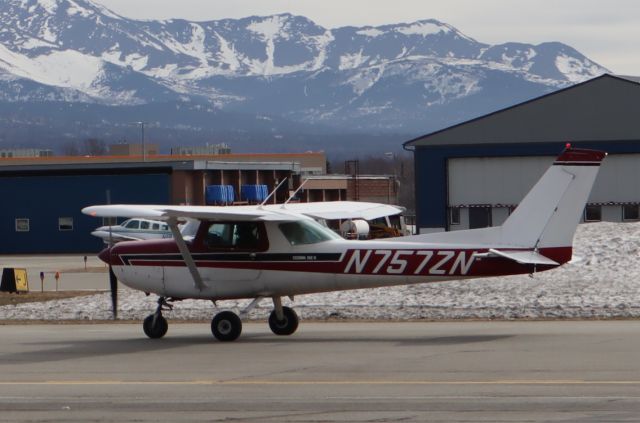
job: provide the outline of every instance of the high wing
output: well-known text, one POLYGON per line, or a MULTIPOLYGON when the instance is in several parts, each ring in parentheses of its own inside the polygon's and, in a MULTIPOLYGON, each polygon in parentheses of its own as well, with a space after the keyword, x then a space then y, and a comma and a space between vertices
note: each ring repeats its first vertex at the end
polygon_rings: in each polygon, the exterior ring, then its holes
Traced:
POLYGON ((377 203, 346 201, 331 201, 329 202, 291 203, 284 206, 278 205, 273 205, 265 206, 267 210, 283 209, 306 215, 315 219, 324 219, 329 220, 340 219, 344 220, 355 219, 373 220, 382 217, 396 215, 404 212, 405 208, 398 206, 377 203))
POLYGON ((257 206, 181 206, 159 205, 102 205, 87 207, 81 210, 85 214, 98 217, 128 217, 149 218, 157 220, 167 220, 171 218, 188 218, 206 220, 235 221, 277 221, 296 220, 305 217, 282 211, 261 209, 257 206))
POLYGON ((166 220, 173 217, 178 218, 189 218, 210 220, 241 221, 261 220, 265 221, 294 220, 301 218, 301 215, 316 219, 360 219, 371 220, 386 216, 401 214, 405 209, 401 207, 375 203, 344 201, 334 201, 332 202, 319 202, 269 205, 261 206, 181 206, 159 205, 103 205, 84 208, 82 212, 87 215, 99 217, 133 217, 166 220))

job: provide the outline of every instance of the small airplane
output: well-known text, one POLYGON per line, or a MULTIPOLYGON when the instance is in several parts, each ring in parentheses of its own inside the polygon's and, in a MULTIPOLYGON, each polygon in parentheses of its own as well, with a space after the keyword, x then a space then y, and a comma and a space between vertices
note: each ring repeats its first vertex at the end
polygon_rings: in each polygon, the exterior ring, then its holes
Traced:
POLYGON ((123 241, 131 241, 148 239, 169 238, 172 236, 171 232, 167 223, 162 221, 136 218, 126 220, 119 225, 101 226, 92 231, 91 235, 101 238, 107 245, 123 241))
POLYGON ((376 240, 345 240, 310 216, 325 218, 350 211, 354 216, 364 214, 357 212, 359 203, 339 203, 310 206, 269 205, 224 207, 154 205, 107 205, 86 207, 82 213, 101 217, 133 216, 165 221, 173 234, 173 239, 121 242, 104 250, 98 255, 109 267, 114 317, 117 312, 117 279, 132 288, 159 295, 156 311, 144 320, 143 329, 149 338, 162 338, 169 326, 162 312, 173 308, 173 302, 184 299, 222 300, 244 298, 253 300, 239 315, 229 310, 220 311, 212 318, 211 331, 219 341, 234 341, 242 332, 242 318, 261 301, 270 298, 275 306, 268 319, 271 331, 277 335, 292 335, 300 322, 294 309, 282 305, 282 298, 312 293, 518 274, 529 274, 555 268, 571 260, 573 237, 605 153, 600 151, 572 148, 569 144, 502 225, 497 227, 426 234, 376 240), (187 219, 189 223, 179 230, 178 219, 187 219))

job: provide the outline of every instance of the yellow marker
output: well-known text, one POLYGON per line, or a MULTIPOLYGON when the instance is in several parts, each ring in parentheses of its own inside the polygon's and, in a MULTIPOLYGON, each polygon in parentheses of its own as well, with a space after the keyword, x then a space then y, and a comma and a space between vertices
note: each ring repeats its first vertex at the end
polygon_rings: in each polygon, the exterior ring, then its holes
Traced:
POLYGON ((27 272, 26 269, 19 269, 15 268, 14 271, 15 286, 17 292, 29 292, 27 272))

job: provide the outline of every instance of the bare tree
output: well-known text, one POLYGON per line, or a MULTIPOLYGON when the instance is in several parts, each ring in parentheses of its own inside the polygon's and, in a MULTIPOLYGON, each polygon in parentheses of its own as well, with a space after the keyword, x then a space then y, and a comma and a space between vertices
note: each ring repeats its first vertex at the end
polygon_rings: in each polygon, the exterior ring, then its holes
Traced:
POLYGON ((108 148, 106 143, 102 140, 95 138, 89 138, 82 142, 79 142, 75 140, 65 142, 61 147, 63 155, 68 156, 102 156, 108 154, 108 148))
POLYGON ((84 141, 84 149, 85 155, 94 156, 100 156, 107 155, 108 151, 108 147, 104 141, 96 138, 90 138, 84 141))
POLYGON ((64 143, 63 143, 61 147, 62 151, 62 154, 66 156, 78 156, 81 154, 80 150, 76 141, 68 141, 64 143))

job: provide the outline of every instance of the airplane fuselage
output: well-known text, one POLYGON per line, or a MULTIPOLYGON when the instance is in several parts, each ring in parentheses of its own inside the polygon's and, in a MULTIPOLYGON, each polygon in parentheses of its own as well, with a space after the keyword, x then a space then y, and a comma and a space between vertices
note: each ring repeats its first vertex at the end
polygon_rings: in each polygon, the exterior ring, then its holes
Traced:
MULTIPOLYGON (((120 243, 104 254, 103 259, 110 262, 118 279, 130 287, 168 297, 183 298, 220 299, 268 297, 440 281, 528 273, 550 269, 557 266, 520 264, 502 257, 486 257, 487 245, 434 245, 405 241, 401 238, 383 241, 348 241, 337 237, 302 245, 291 245, 281 231, 277 222, 261 222, 262 239, 260 244, 243 248, 206 246, 206 229, 201 229, 188 246, 205 286, 202 290, 195 286, 186 264, 174 240, 154 240, 120 243)), ((545 249, 541 253, 561 264, 571 259, 571 247, 545 249)))

